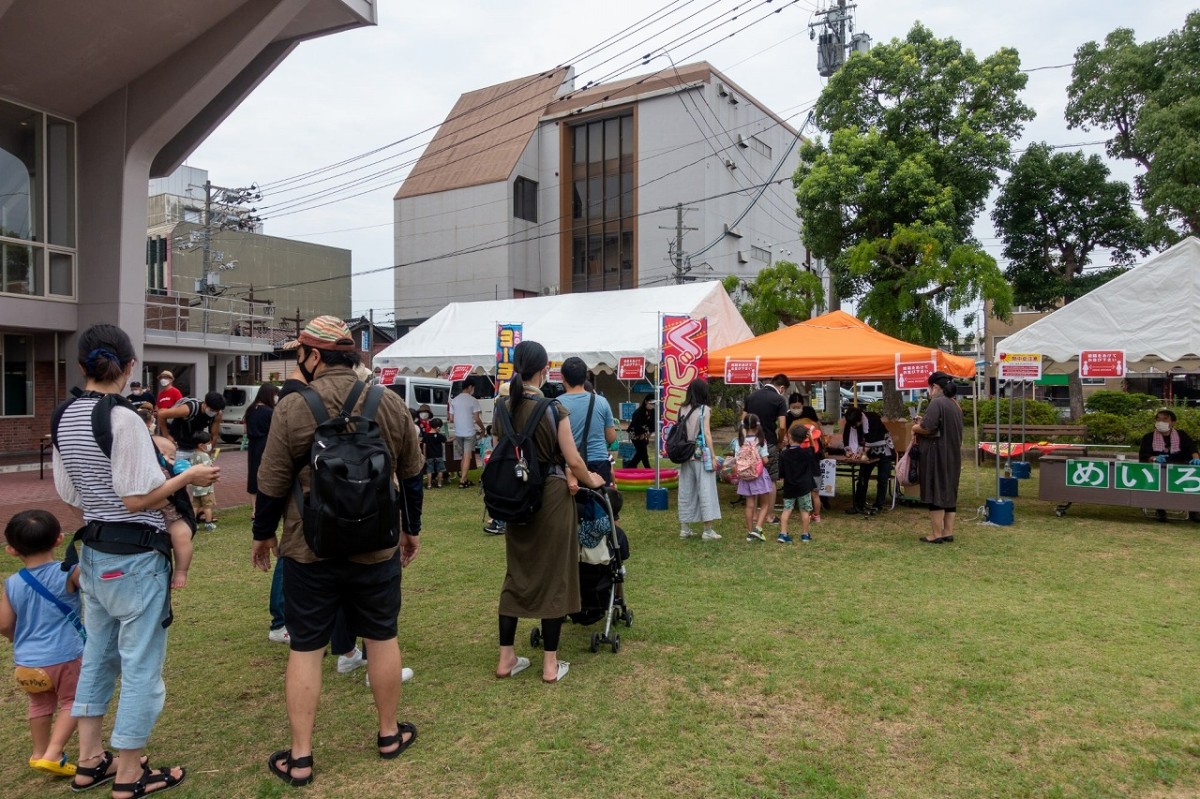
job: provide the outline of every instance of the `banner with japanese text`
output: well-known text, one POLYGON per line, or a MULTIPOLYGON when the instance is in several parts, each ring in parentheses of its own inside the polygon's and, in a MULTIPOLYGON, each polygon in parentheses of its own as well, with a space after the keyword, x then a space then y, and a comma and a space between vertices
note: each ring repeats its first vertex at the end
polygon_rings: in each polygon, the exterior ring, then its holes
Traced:
POLYGON ((507 382, 513 375, 512 363, 512 351, 522 339, 523 324, 497 324, 496 353, 496 377, 498 383, 507 382))
POLYGON ((662 428, 660 432, 660 450, 665 444, 665 433, 679 418, 679 411, 690 383, 697 378, 708 378, 708 368, 707 318, 697 319, 684 315, 663 315, 662 320, 661 408, 662 428))

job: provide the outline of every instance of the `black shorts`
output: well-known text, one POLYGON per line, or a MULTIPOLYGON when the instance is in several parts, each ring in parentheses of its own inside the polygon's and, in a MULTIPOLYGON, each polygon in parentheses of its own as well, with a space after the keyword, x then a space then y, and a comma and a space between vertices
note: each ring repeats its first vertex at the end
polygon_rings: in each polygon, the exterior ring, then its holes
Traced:
POLYGON ((283 559, 283 587, 287 611, 287 626, 292 650, 305 652, 324 649, 329 643, 338 607, 344 610, 348 632, 352 635, 370 640, 388 640, 397 637, 397 619, 401 604, 401 575, 400 556, 398 551, 390 560, 375 564, 361 564, 346 560, 327 560, 310 563, 300 563, 288 558, 283 559))

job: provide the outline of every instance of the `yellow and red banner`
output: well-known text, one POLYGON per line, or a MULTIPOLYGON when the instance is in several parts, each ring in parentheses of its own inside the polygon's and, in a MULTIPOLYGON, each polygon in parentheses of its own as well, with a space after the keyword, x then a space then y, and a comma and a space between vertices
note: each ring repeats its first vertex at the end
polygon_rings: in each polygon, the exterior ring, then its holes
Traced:
POLYGON ((512 351, 522 339, 523 324, 517 324, 497 324, 497 333, 496 357, 497 365, 497 384, 510 380, 513 374, 512 351))
POLYGON ((683 402, 689 383, 698 378, 708 378, 708 366, 707 319, 695 319, 687 315, 673 316, 663 315, 662 320, 662 403, 661 418, 665 428, 678 420, 678 411, 683 402))

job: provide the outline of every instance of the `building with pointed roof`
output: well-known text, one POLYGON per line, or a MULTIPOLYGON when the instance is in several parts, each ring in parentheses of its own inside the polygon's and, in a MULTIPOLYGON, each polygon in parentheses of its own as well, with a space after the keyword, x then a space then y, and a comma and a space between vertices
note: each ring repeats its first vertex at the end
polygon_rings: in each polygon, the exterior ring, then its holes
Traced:
POLYGON ((606 83, 578 85, 573 67, 562 67, 462 94, 394 197, 396 319, 403 327, 419 324, 450 302, 516 298, 549 294, 616 290, 735 275, 749 279, 775 260, 805 261, 790 179, 798 164, 799 131, 712 66, 703 62, 606 83), (675 251, 681 237, 683 258, 675 251))

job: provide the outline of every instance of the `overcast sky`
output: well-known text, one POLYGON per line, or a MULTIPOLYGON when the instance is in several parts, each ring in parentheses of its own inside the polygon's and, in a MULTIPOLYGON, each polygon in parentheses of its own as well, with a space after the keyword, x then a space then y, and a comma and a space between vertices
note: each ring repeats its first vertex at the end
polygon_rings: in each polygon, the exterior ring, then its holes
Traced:
MULTIPOLYGON (((829 0, 611 0, 601 3, 565 3, 560 0, 441 0, 432 4, 379 0, 379 25, 301 44, 187 161, 190 165, 208 169, 214 183, 234 187, 257 182, 265 188, 260 210, 267 233, 351 249, 355 274, 393 265, 392 198, 413 160, 462 93, 572 62, 580 74, 577 85, 619 68, 628 76, 670 67, 662 57, 645 67, 629 62, 665 45, 676 63, 706 59, 774 111, 798 126, 823 87, 807 27, 813 11, 829 0), (301 186, 331 173, 273 188, 272 184, 384 147, 388 149, 333 171, 337 173, 384 158, 384 163, 327 182, 301 186), (670 7, 674 13, 635 35, 622 37, 591 56, 575 58, 658 10, 670 7), (669 45, 670 40, 717 16, 725 24, 694 42, 669 45), (384 170, 360 185, 320 198, 312 194, 384 170), (731 38, 717 39, 754 22, 731 38), (674 25, 645 44, 641 40, 674 25)), ((876 44, 904 35, 918 19, 940 37, 954 37, 981 57, 1007 45, 1018 49, 1024 68, 1068 64, 1078 46, 1118 27, 1133 27, 1140 42, 1179 27, 1198 0, 1149 0, 1139 3, 1104 0, 1013 0, 1003 3, 976 0, 858 0, 856 30, 868 32, 876 44)), ((1102 140, 1104 133, 1067 129, 1063 118, 1070 68, 1031 71, 1024 99, 1039 115, 1026 128, 1024 140, 1064 144, 1102 140)), ((386 322, 393 303, 393 282, 387 273, 354 277, 352 310, 356 316, 374 307, 376 322, 386 322)), ((991 253, 1000 254, 988 219, 976 230, 991 253)), ((1114 174, 1128 180, 1135 172, 1126 164, 1113 164, 1114 174)), ((1090 145, 1082 150, 1103 154, 1103 146, 1090 145)))

